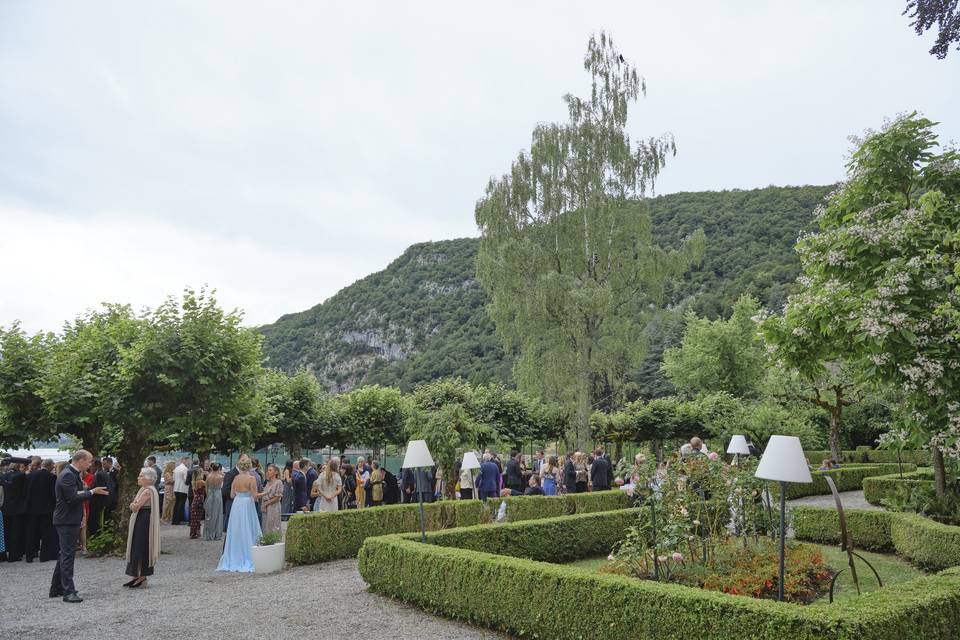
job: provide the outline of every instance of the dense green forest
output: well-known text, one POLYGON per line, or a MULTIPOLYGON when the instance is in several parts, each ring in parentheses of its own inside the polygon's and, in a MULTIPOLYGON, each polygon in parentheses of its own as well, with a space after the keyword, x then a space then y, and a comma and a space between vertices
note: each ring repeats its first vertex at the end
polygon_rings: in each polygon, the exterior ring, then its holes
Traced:
MULTIPOLYGON (((364 383, 398 386, 408 392, 418 383, 445 376, 460 376, 476 384, 499 381, 510 384, 511 357, 503 352, 485 308, 488 298, 475 279, 475 261, 479 240, 467 238, 413 245, 383 271, 369 275, 311 309, 281 317, 276 323, 261 327, 267 364, 290 371, 307 366, 330 391, 342 391, 364 383)), ((647 200, 655 237, 660 244, 674 246, 697 228, 703 228, 708 241, 702 266, 668 288, 668 310, 647 328, 648 356, 633 377, 635 397, 656 397, 673 391, 659 371, 663 349, 678 344, 683 331, 682 310, 691 305, 699 314, 714 317, 729 314, 733 302, 743 293, 749 293, 771 308, 781 307, 800 267, 792 246, 800 232, 811 224, 812 212, 832 187, 808 186, 672 194, 647 200)))

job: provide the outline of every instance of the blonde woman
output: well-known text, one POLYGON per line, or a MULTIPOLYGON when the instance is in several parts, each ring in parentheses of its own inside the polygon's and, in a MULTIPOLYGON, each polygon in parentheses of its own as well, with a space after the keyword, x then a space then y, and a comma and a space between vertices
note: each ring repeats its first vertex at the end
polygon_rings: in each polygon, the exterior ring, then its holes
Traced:
POLYGON ((586 454, 578 450, 574 455, 574 467, 576 474, 576 493, 582 493, 587 492, 588 488, 589 473, 586 454))
POLYGON ((171 523, 175 503, 174 486, 174 470, 176 465, 174 461, 168 461, 165 465, 163 471, 163 479, 164 493, 161 522, 167 524, 171 523))
POLYGON ((316 497, 313 509, 316 512, 333 512, 338 511, 339 503, 338 498, 342 490, 342 481, 339 471, 339 462, 335 459, 331 459, 325 466, 323 471, 314 484, 313 493, 316 497))
POLYGON ((232 501, 223 552, 216 571, 245 572, 254 571, 251 548, 258 542, 261 535, 261 528, 254 502, 265 494, 257 492, 257 480, 250 472, 253 464, 247 456, 241 456, 236 466, 238 471, 231 485, 230 493, 232 501))
POLYGON ((125 587, 138 588, 145 584, 148 576, 153 575, 155 564, 159 556, 160 550, 159 520, 157 516, 159 512, 159 496, 155 488, 156 474, 154 469, 148 467, 142 469, 137 480, 139 491, 129 507, 131 512, 126 550, 126 574, 134 579, 124 584, 125 587))

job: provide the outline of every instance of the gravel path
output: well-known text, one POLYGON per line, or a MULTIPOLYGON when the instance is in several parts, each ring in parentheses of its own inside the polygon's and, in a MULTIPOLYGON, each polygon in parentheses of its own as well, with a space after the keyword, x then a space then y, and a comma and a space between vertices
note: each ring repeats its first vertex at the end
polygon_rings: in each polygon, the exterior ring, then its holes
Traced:
MULTIPOLYGON (((841 503, 845 509, 883 510, 879 507, 871 504, 865 500, 863 490, 855 491, 840 492, 841 503)), ((835 501, 833 495, 829 495, 811 496, 787 501, 787 506, 795 506, 799 505, 821 507, 835 508, 835 501)))
POLYGON ((368 591, 352 559, 291 568, 269 575, 215 573, 222 543, 188 539, 188 526, 163 526, 161 530, 163 552, 146 588, 135 590, 123 588, 125 562, 119 558, 77 558, 74 578, 84 603, 70 604, 47 597, 54 563, 0 563, 0 636, 33 638, 66 635, 76 637, 131 638, 154 635, 174 629, 205 638, 342 638, 364 628, 388 639, 492 639, 506 636, 433 616, 368 591))

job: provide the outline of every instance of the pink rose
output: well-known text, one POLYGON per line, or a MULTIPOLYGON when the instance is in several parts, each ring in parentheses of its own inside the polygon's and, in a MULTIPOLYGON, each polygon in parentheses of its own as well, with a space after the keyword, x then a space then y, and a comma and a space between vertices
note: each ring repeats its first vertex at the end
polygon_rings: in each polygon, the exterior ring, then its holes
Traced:
POLYGON ((683 556, 682 554, 678 552, 674 552, 672 555, 672 559, 676 562, 682 562, 683 560, 683 556))
POLYGON ((715 452, 710 452, 708 456, 709 460, 712 461, 717 461, 718 459, 718 454, 715 452))

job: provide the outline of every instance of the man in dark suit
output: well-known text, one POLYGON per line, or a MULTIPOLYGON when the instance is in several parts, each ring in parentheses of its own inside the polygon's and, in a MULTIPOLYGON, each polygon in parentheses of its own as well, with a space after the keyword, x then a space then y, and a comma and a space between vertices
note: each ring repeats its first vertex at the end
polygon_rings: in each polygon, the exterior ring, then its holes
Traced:
POLYGON ((499 469, 496 464, 492 461, 493 456, 489 453, 484 453, 482 462, 480 468, 480 473, 478 481, 479 495, 480 499, 485 502, 489 498, 494 497, 498 497, 499 489, 499 469))
POLYGON ((319 477, 319 473, 313 464, 309 459, 305 458, 301 460, 301 471, 305 477, 306 489, 308 498, 306 502, 309 511, 310 501, 309 497, 312 491, 314 484, 319 477))
MULTIPOLYGON (((232 502, 231 492, 232 486, 234 480, 240 472, 236 465, 224 475, 222 490, 221 488, 224 513, 224 531, 226 531, 232 502)), ((249 458, 246 454, 241 454, 238 459, 238 463, 249 458)))
POLYGON ((309 506, 309 493, 306 483, 306 478, 301 469, 301 461, 295 461, 293 467, 292 476, 292 485, 294 496, 293 511, 298 512, 309 506))
POLYGON ((573 452, 568 451, 566 454, 566 460, 564 464, 563 478, 565 487, 567 493, 576 493, 576 468, 573 461, 573 452))
POLYGON ((613 473, 612 466, 609 460, 605 455, 603 447, 598 447, 595 451, 595 458, 591 468, 591 480, 594 491, 602 491, 610 489, 613 481, 613 473))
POLYGON ((505 486, 511 490, 511 495, 522 495, 524 492, 524 482, 522 472, 519 461, 519 452, 516 450, 512 450, 508 461, 505 466, 504 482, 505 486))
POLYGON ((117 491, 116 481, 111 473, 113 460, 105 456, 101 462, 101 469, 97 471, 94 477, 94 487, 104 487, 108 490, 108 494, 95 496, 90 500, 90 511, 87 532, 88 538, 95 536, 102 525, 109 517, 107 510, 117 491))
POLYGON ((0 485, 4 490, 4 501, 2 507, 7 558, 8 562, 16 562, 23 558, 25 550, 26 528, 26 482, 27 476, 23 469, 30 463, 30 458, 9 458, 8 462, 9 468, 0 478, 0 485))
POLYGON ((52 579, 49 597, 62 597, 64 602, 79 603, 83 601, 77 593, 73 579, 74 560, 83 514, 83 502, 95 495, 107 495, 107 489, 103 487, 95 487, 86 491, 80 476, 92 463, 93 457, 88 451, 78 450, 73 454, 71 464, 65 467, 58 477, 55 485, 56 503, 53 518, 53 523, 58 535, 60 546, 59 556, 52 579))
POLYGON ((56 478, 53 472, 54 466, 53 460, 47 459, 42 461, 40 469, 28 475, 26 498, 26 513, 27 523, 26 546, 26 562, 31 562, 39 556, 41 563, 55 558, 52 552, 54 547, 53 538, 55 534, 52 522, 52 518, 56 502, 55 490, 56 478))

